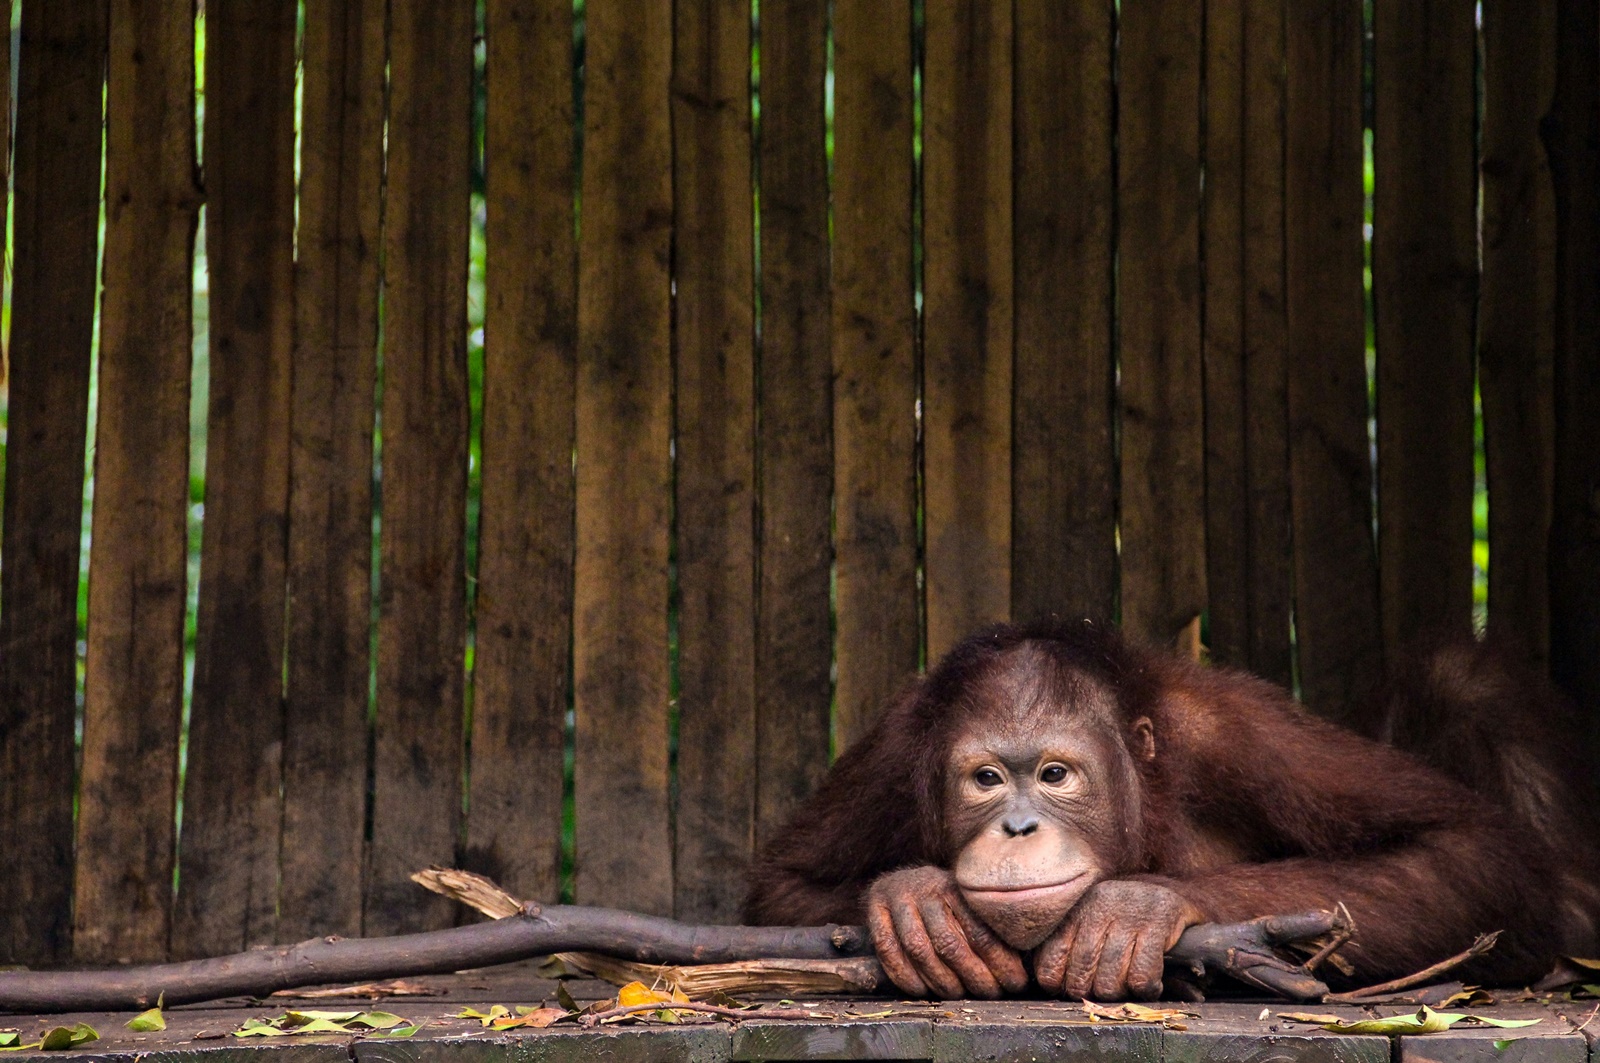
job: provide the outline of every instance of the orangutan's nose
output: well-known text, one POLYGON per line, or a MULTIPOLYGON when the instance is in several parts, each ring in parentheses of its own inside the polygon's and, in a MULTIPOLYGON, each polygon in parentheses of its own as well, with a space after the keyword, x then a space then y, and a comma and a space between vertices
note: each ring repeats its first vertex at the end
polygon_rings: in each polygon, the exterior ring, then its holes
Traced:
POLYGON ((1011 815, 1004 818, 1001 825, 1007 837, 1027 836, 1035 832, 1040 824, 1036 816, 1029 815, 1011 815))

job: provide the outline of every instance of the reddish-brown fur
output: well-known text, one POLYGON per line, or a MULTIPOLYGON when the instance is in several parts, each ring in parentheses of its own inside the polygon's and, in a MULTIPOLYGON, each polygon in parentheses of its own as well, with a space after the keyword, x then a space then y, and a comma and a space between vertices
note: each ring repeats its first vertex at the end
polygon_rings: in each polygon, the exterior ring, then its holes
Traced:
POLYGON ((1116 794, 1118 801, 1140 800, 1140 836, 1129 838, 1110 878, 1152 878, 1175 890, 1212 922, 1347 904, 1360 933, 1346 951, 1362 984, 1409 973, 1464 949, 1479 932, 1504 930, 1500 945, 1462 974, 1470 980, 1506 984, 1537 979, 1559 954, 1596 949, 1593 837, 1574 779, 1562 766, 1559 715, 1537 681, 1515 678, 1482 649, 1456 647, 1401 673, 1370 714, 1393 739, 1436 763, 1319 720, 1275 686, 1240 672, 1199 665, 1127 642, 1103 627, 1087 624, 1060 628, 997 628, 971 638, 887 706, 867 735, 841 757, 819 790, 763 854, 753 873, 746 918, 769 925, 862 921, 862 895, 875 878, 892 870, 951 862, 942 805, 944 763, 956 729, 979 712, 983 683, 999 657, 1029 641, 1045 649, 1046 667, 1089 676, 1115 689, 1122 732, 1143 716, 1153 723, 1157 755, 1139 762, 1139 794, 1116 794))

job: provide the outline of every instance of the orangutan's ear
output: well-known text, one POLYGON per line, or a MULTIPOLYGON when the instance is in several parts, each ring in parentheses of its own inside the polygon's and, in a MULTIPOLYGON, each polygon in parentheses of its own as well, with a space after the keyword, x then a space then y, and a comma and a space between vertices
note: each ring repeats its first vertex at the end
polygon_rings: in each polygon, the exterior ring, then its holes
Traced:
POLYGON ((1138 759, 1146 762, 1153 761, 1156 755, 1156 745, 1153 724, 1149 717, 1141 716, 1134 721, 1131 728, 1132 748, 1138 759))

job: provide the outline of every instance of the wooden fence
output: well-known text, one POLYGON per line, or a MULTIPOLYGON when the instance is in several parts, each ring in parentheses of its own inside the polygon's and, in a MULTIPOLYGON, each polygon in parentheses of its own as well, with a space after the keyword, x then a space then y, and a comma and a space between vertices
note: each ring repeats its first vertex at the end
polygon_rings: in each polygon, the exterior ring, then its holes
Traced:
POLYGON ((325 933, 382 934, 450 923, 455 913, 405 880, 429 862, 475 866, 534 899, 559 892, 564 807, 575 815, 575 899, 705 920, 736 917, 743 865, 893 688, 974 625, 1005 616, 1114 615, 1143 637, 1194 640, 1204 613, 1211 655, 1298 685, 1309 705, 1336 715, 1411 632, 1471 624, 1475 381, 1481 388, 1490 506, 1489 627, 1521 636, 1575 693, 1600 693, 1600 45, 1596 0, 1482 0, 1415 1, 1216 0, 676 0, 487 0, 482 26, 462 0, 205 0, 203 159, 198 158, 192 0, 20 0, 9 394, 0 614, 0 962, 194 956, 325 933), (210 404, 192 704, 186 721, 184 647, 193 238, 203 203, 209 287, 210 404), (485 158, 487 275, 480 430, 466 321, 474 159, 485 158), (99 351, 85 656, 77 646, 87 400, 99 351), (1369 126, 1376 176, 1368 290, 1363 150, 1369 126), (480 58, 487 113, 473 122, 480 58))

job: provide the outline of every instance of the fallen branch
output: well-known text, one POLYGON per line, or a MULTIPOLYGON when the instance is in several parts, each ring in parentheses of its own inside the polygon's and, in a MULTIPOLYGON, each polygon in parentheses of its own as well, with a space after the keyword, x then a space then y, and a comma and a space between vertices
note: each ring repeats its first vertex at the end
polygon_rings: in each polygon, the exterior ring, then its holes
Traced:
POLYGON ((88 971, 0 972, 0 1010, 23 1012, 145 1009, 164 996, 167 1006, 240 995, 263 996, 284 989, 337 982, 355 982, 449 972, 570 951, 596 951, 648 963, 683 964, 718 963, 759 957, 825 959, 871 954, 870 940, 862 927, 783 927, 694 926, 624 911, 576 906, 528 907, 513 917, 451 929, 381 938, 353 939, 325 938, 202 960, 88 971))
POLYGON ((1489 951, 1497 942, 1500 930, 1479 936, 1467 950, 1412 974, 1386 982, 1342 993, 1326 994, 1325 1003, 1363 1003, 1374 997, 1399 991, 1423 984, 1489 951))
MULTIPOLYGON (((375 939, 324 938, 204 960, 88 971, 0 972, 0 1010, 23 1012, 145 1009, 164 997, 167 1006, 242 995, 261 996, 296 987, 445 973, 560 953, 595 952, 643 963, 678 965, 722 964, 765 959, 841 960, 871 955, 870 938, 864 928, 841 926, 801 927, 692 926, 670 920, 603 908, 524 905, 507 917, 465 927, 375 939)), ((1275 947, 1337 931, 1342 924, 1335 912, 1262 918, 1241 924, 1207 924, 1190 928, 1168 954, 1168 962, 1200 976, 1222 973, 1291 1000, 1320 1000, 1327 987, 1305 970, 1275 955, 1275 947)), ((857 961, 852 973, 863 989, 888 987, 879 967, 857 961)))
MULTIPOLYGON (((1350 938, 1354 928, 1348 912, 1342 904, 1335 910, 1262 918, 1239 924, 1205 924, 1188 929, 1166 956, 1168 966, 1180 968, 1201 979, 1220 973, 1292 1001, 1318 1001, 1329 991, 1326 985, 1312 974, 1313 965, 1298 965, 1282 959, 1275 951, 1278 947, 1331 935, 1330 944, 1313 959, 1322 960, 1350 938)), ((620 981, 643 980, 649 974, 694 996, 698 988, 729 992, 749 992, 770 989, 775 981, 789 992, 802 992, 805 987, 783 982, 787 972, 753 959, 747 963, 674 970, 641 971, 624 965, 615 974, 620 981)), ((420 886, 465 904, 495 919, 520 911, 522 903, 488 878, 458 869, 431 868, 411 875, 420 886)), ((856 992, 869 992, 889 984, 875 960, 821 960, 814 968, 830 968, 856 992)), ((573 966, 612 980, 590 956, 568 954, 556 957, 573 966)))

